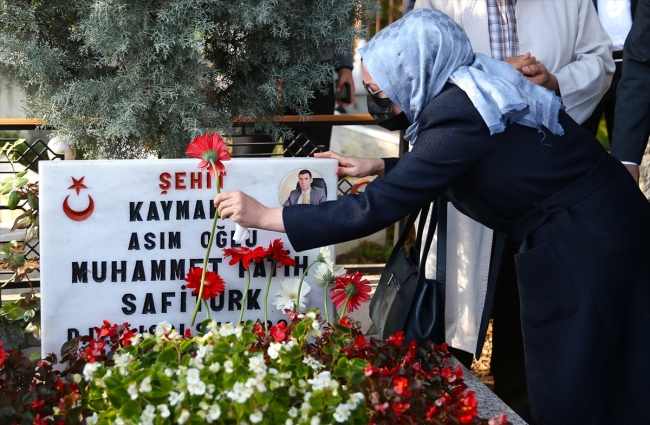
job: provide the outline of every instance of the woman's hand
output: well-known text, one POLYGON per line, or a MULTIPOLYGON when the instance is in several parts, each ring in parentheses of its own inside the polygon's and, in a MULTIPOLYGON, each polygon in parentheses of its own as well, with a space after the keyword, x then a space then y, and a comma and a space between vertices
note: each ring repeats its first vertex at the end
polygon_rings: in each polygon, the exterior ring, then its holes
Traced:
POLYGON ((282 216, 282 208, 269 208, 263 205, 251 197, 240 191, 233 191, 229 192, 222 192, 215 197, 214 202, 218 214, 221 219, 229 218, 241 226, 281 232, 285 232, 282 216))
POLYGON ((350 176, 355 177, 363 177, 375 175, 384 177, 384 163, 383 159, 377 158, 369 158, 347 157, 331 151, 326 152, 320 152, 313 154, 317 158, 330 158, 338 160, 339 166, 335 171, 338 177, 350 176))

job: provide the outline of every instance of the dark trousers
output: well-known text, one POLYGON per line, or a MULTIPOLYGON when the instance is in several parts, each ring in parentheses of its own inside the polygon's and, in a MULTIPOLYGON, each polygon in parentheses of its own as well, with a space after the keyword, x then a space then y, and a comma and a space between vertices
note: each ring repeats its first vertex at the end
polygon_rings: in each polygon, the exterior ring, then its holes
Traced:
POLYGON ((604 114, 610 145, 610 150, 613 143, 612 139, 615 115, 616 90, 621 77, 622 63, 621 61, 615 63, 616 67, 612 80, 611 86, 600 101, 591 115, 591 116, 581 125, 595 136, 596 136, 601 119, 604 114))
MULTIPOLYGON (((302 157, 309 156, 313 150, 320 151, 329 151, 332 125, 313 125, 287 124, 293 131, 293 140, 283 143, 287 151, 285 156, 294 157, 302 157)), ((234 138, 233 155, 249 155, 254 154, 258 157, 271 155, 275 146, 271 138, 261 133, 248 134, 234 138), (245 142, 247 145, 240 144, 245 142)), ((327 93, 315 92, 315 96, 309 103, 309 110, 316 115, 333 115, 335 106, 335 96, 333 84, 328 84, 329 89, 327 93)), ((286 110, 284 115, 297 115, 294 110, 286 110)))

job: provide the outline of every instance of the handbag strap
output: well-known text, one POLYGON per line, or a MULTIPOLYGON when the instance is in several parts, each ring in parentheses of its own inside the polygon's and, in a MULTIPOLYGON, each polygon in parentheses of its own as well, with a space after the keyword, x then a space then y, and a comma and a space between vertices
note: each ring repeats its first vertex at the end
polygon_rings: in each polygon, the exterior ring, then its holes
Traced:
MULTIPOLYGON (((446 282, 446 258, 447 236, 447 212, 448 198, 443 194, 433 203, 432 215, 429 228, 427 232, 424 248, 421 252, 420 268, 419 272, 421 276, 424 276, 427 256, 431 247, 433 236, 436 230, 436 225, 438 225, 437 252, 436 259, 436 280, 444 285, 446 282)), ((427 221, 422 219, 422 222, 427 221)))
MULTIPOLYGON (((429 208, 429 204, 426 204, 421 210, 419 214, 417 213, 412 213, 409 217, 396 243, 393 248, 388 260, 387 259, 387 264, 392 264, 399 251, 403 246, 418 216, 425 217, 425 219, 428 214, 429 208)), ((418 228, 418 232, 416 236, 416 246, 420 247, 424 225, 426 220, 421 219, 418 228)))

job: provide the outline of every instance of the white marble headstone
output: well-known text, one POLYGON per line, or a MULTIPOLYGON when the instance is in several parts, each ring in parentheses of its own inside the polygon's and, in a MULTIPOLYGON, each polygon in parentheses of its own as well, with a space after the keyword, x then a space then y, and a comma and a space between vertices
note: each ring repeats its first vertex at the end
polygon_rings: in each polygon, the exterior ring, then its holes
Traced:
MULTIPOLYGON (((184 279, 190 267, 202 267, 214 212, 213 199, 216 192, 207 172, 198 170, 199 159, 175 160, 57 161, 40 163, 40 230, 43 353, 60 353, 61 344, 74 336, 88 334, 105 319, 118 324, 127 322, 140 331, 155 331, 155 325, 164 320, 169 322, 180 332, 189 327, 196 300, 189 289, 184 289, 184 279)), ((299 169, 308 169, 325 180, 328 200, 337 199, 336 161, 329 159, 301 158, 264 159, 235 159, 225 162, 227 174, 224 178, 224 190, 242 190, 268 207, 280 207, 295 186, 299 169)), ((211 303, 211 317, 219 322, 237 322, 241 307, 240 299, 246 283, 238 265, 229 266, 222 249, 233 246, 234 222, 219 220, 217 233, 210 255, 209 270, 216 269, 226 282, 226 292, 211 303)), ((297 262, 298 266, 278 269, 269 296, 269 319, 275 323, 287 317, 271 303, 284 278, 298 276, 316 259, 319 249, 296 253, 285 234, 251 229, 251 234, 245 245, 267 247, 272 240, 280 238, 297 262)), ((253 277, 243 320, 263 318, 263 298, 271 264, 262 267, 251 267, 253 277)), ((306 280, 312 286, 308 308, 323 307, 323 289, 313 282, 314 266, 306 280)), ((195 326, 207 317, 202 305, 195 326)))

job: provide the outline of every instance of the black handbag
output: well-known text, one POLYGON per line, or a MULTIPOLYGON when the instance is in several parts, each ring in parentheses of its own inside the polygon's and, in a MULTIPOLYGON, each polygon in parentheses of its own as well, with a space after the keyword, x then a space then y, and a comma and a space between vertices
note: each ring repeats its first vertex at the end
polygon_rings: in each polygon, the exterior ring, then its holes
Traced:
POLYGON ((371 319, 380 338, 384 340, 402 329, 407 342, 414 340, 420 345, 431 339, 436 345, 445 342, 445 292, 447 229, 447 199, 444 194, 434 202, 429 227, 423 250, 419 250, 430 205, 422 207, 415 245, 406 252, 404 243, 418 215, 416 212, 410 216, 387 262, 369 307, 371 319), (438 234, 436 279, 426 279, 425 274, 426 260, 436 228, 438 222, 438 234))

